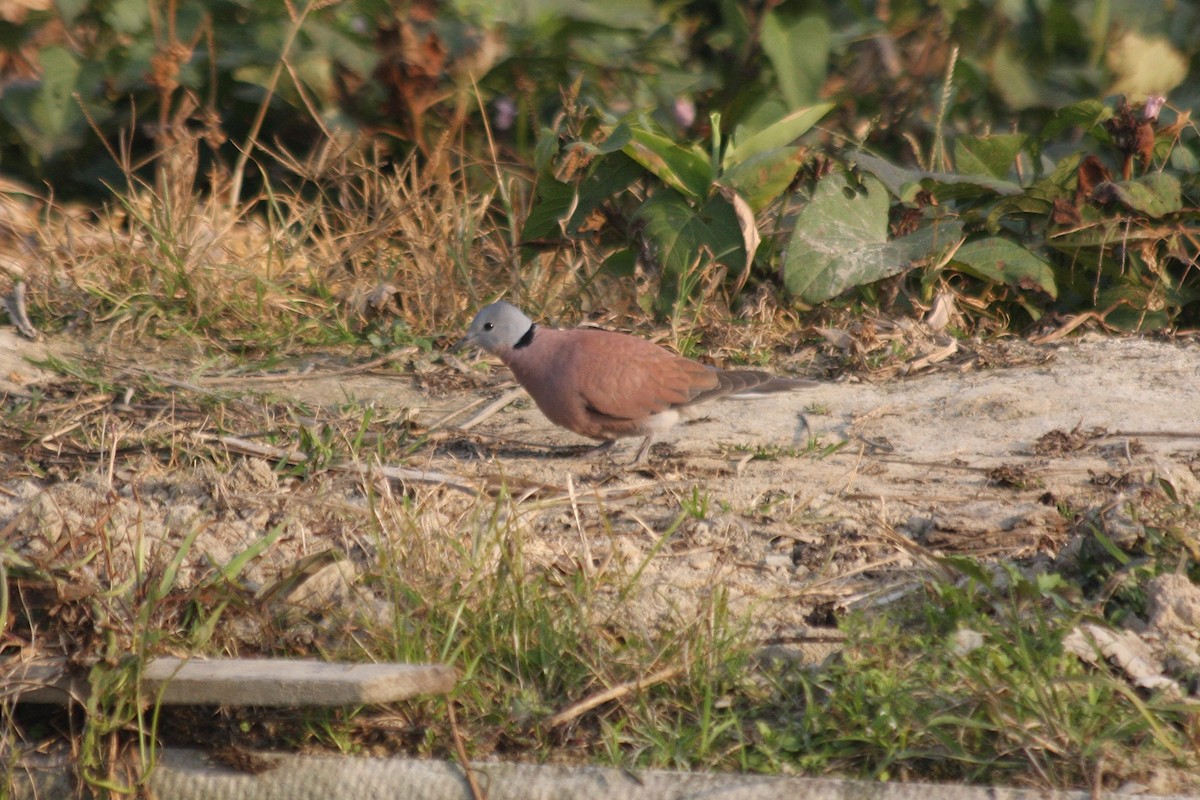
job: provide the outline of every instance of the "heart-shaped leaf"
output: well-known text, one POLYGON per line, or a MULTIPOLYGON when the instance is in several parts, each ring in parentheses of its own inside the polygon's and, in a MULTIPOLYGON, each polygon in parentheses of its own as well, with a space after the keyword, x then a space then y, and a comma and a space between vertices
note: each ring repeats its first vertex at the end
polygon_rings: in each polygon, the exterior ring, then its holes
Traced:
POLYGON ((1025 247, 1002 236, 994 236, 965 243, 955 252, 951 265, 962 271, 977 277, 1026 289, 1038 289, 1053 298, 1058 297, 1053 270, 1050 263, 1025 247))
POLYGON ((697 209, 673 192, 659 191, 638 209, 637 218, 644 223, 644 234, 654 244, 658 261, 662 268, 662 277, 658 308, 661 314, 672 312, 679 301, 688 297, 697 286, 701 271, 707 266, 717 263, 725 265, 733 275, 739 273, 747 262, 745 240, 734 209, 730 202, 718 195, 697 209))
POLYGON ((937 221, 899 239, 888 241, 888 214, 891 198, 881 181, 869 176, 853 187, 843 174, 834 174, 821 181, 812 198, 797 217, 783 262, 783 280, 786 291, 807 303, 816 304, 832 298, 847 290, 904 272, 919 260, 934 257, 956 245, 961 237, 961 224, 956 220, 937 221))
POLYGON ((961 136, 956 139, 954 144, 955 166, 960 173, 983 176, 1002 180, 1006 179, 1013 167, 1016 158, 1025 144, 1026 136, 1019 134, 1001 134, 981 137, 973 136, 961 136))

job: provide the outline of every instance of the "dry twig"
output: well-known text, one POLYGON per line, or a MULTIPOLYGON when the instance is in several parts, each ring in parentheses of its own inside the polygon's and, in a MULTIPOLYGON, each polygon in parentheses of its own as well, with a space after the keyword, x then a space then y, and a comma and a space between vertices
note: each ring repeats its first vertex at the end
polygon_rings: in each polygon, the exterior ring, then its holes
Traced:
POLYGON ((646 677, 620 684, 571 705, 547 719, 544 724, 546 728, 554 728, 573 720, 592 709, 635 692, 671 679, 684 670, 683 665, 675 665, 661 670, 646 677))

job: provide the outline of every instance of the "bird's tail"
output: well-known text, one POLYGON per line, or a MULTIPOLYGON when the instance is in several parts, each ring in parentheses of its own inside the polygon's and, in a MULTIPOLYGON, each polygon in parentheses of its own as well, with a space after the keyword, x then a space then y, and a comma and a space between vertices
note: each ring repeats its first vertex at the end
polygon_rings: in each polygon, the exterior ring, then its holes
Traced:
POLYGON ((718 371, 718 385, 702 393, 692 400, 693 404, 720 397, 748 399, 781 392, 794 391, 820 386, 819 382, 805 379, 789 378, 781 378, 766 372, 755 370, 735 370, 718 371))

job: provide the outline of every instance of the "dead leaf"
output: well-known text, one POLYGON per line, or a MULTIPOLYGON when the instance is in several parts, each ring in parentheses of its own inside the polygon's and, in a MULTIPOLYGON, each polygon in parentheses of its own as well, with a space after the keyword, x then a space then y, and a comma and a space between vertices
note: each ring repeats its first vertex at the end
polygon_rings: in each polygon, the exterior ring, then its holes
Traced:
POLYGON ((1184 694, 1177 682, 1163 674, 1163 667, 1146 642, 1134 632, 1125 630, 1116 630, 1094 623, 1084 623, 1071 631, 1063 640, 1063 648, 1089 664, 1098 665, 1103 658, 1122 671, 1136 687, 1184 694))

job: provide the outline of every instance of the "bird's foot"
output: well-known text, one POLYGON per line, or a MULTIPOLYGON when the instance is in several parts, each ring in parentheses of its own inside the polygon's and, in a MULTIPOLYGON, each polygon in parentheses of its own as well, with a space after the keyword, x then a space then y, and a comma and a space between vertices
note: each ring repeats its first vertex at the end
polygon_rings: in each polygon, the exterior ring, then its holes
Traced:
POLYGON ((591 458, 601 455, 610 451, 615 444, 615 440, 606 440, 595 446, 584 450, 581 454, 582 457, 591 458))

